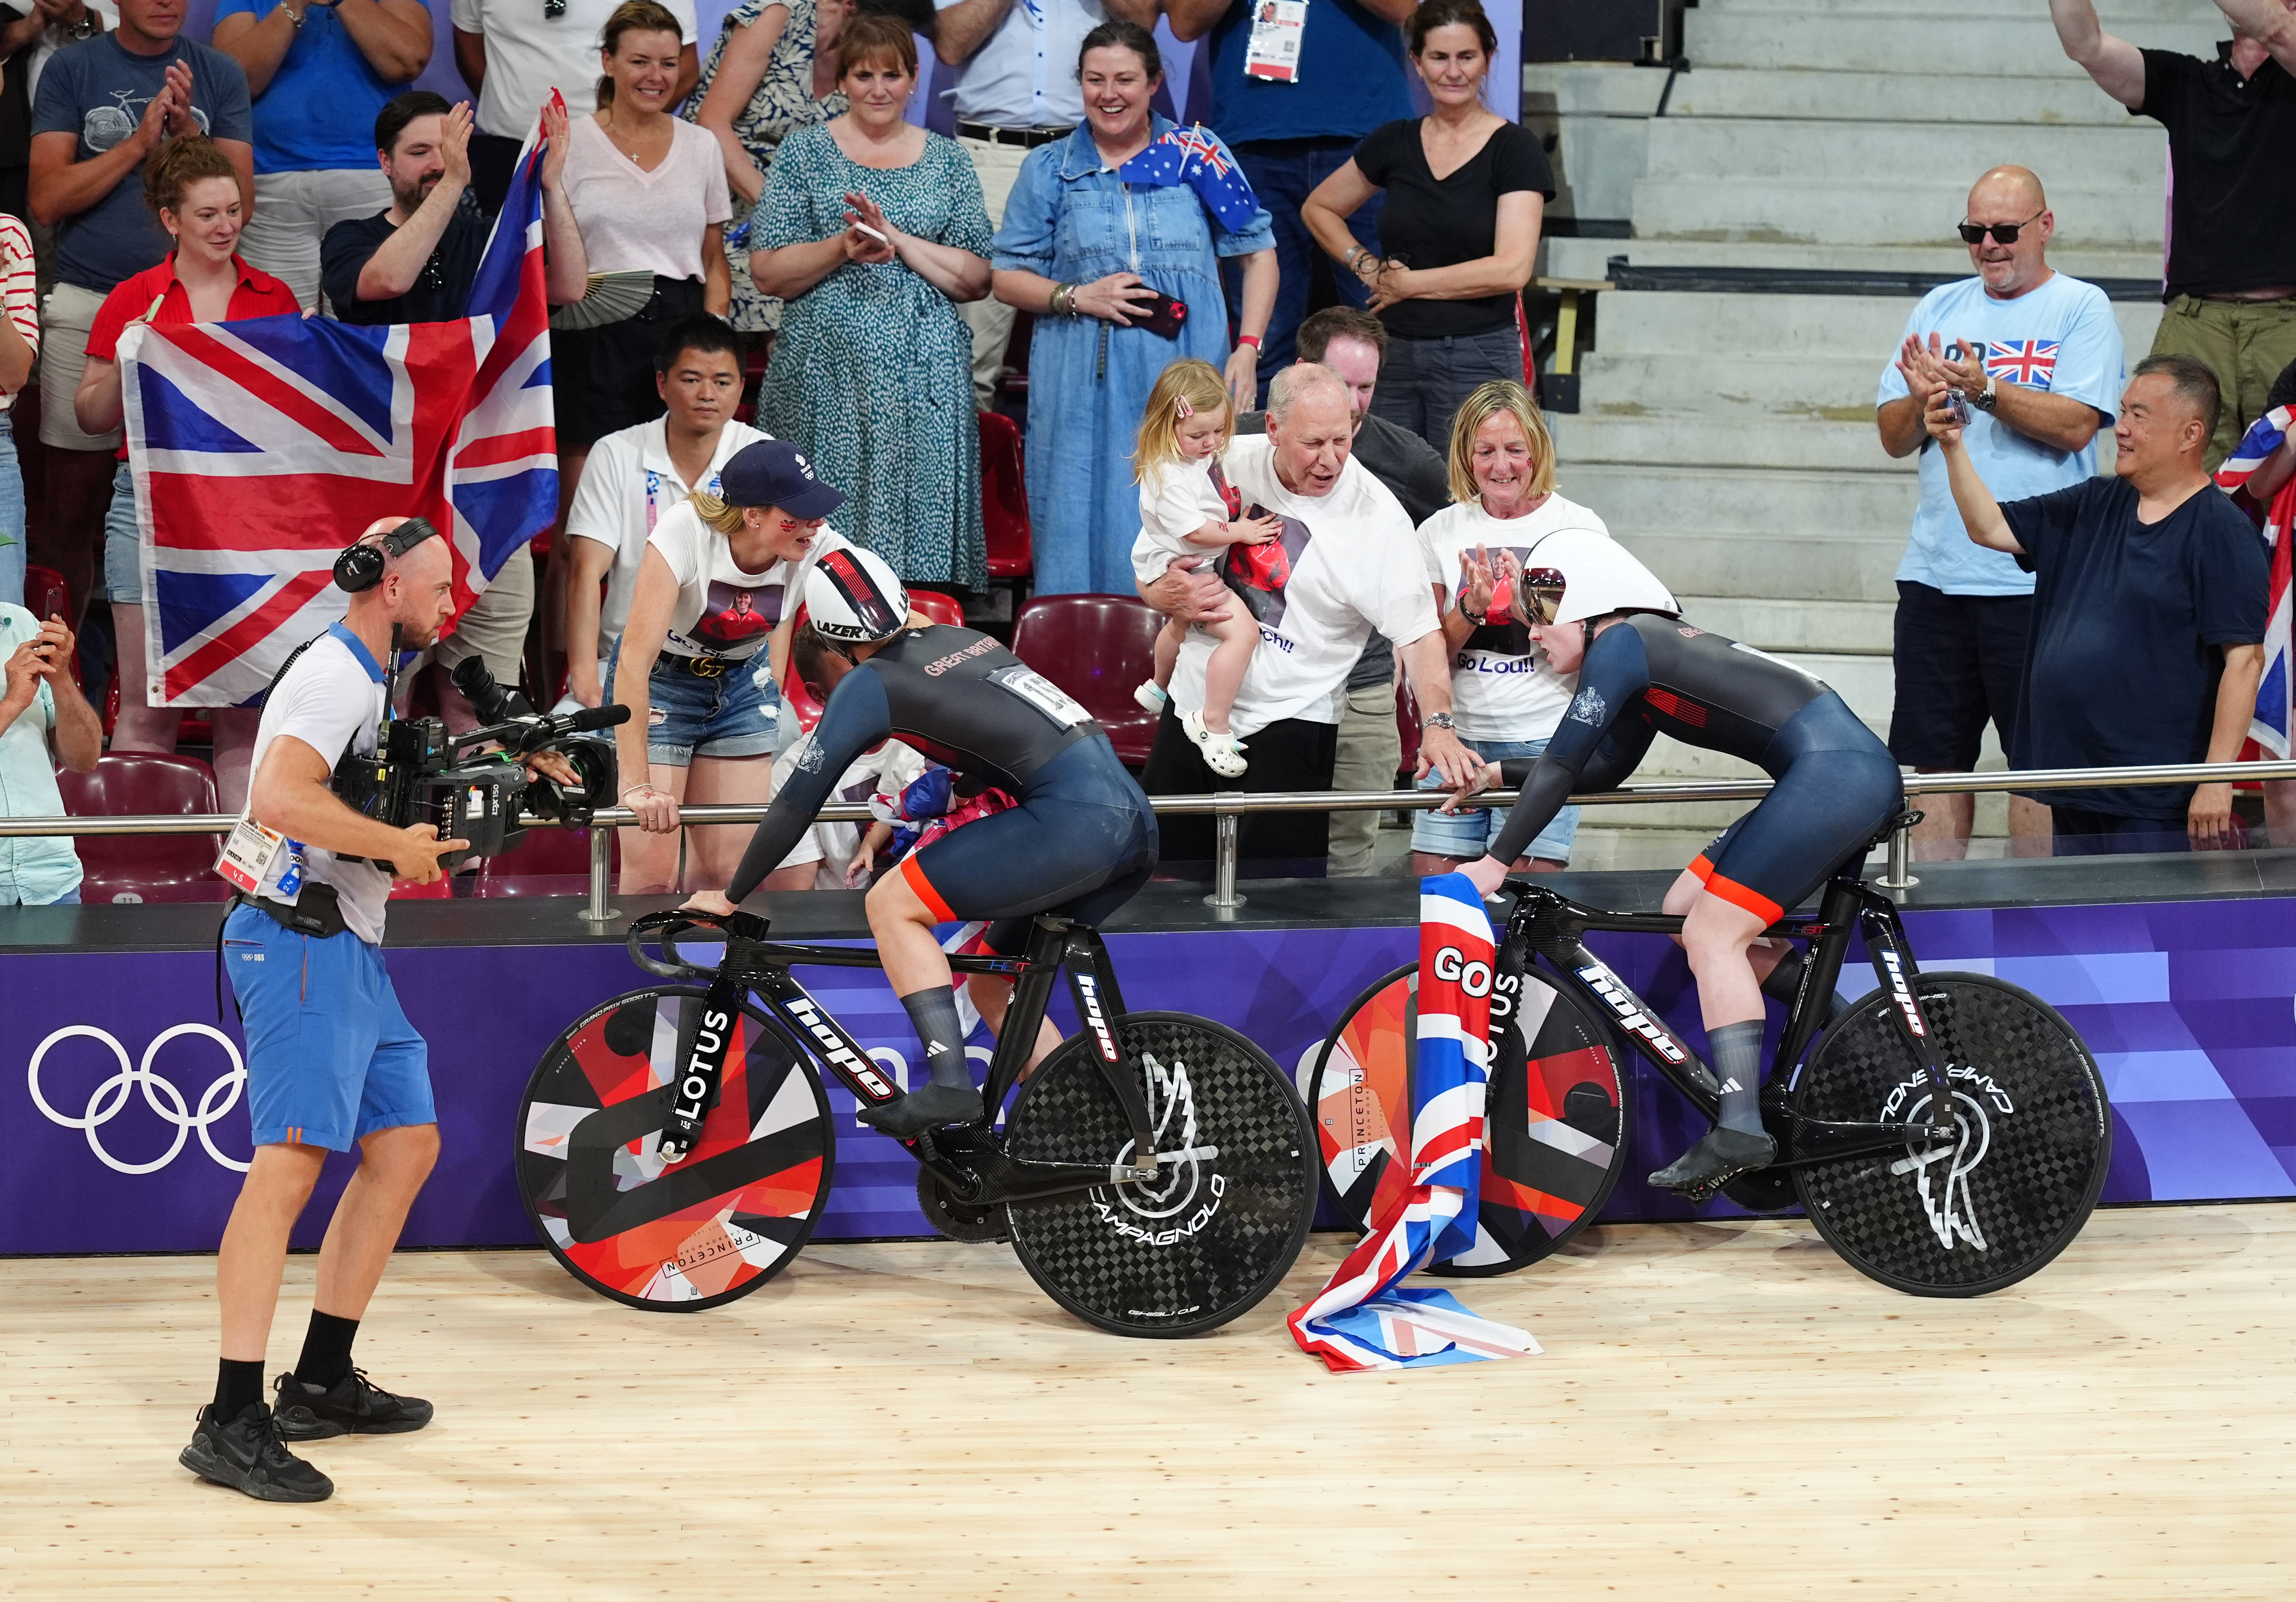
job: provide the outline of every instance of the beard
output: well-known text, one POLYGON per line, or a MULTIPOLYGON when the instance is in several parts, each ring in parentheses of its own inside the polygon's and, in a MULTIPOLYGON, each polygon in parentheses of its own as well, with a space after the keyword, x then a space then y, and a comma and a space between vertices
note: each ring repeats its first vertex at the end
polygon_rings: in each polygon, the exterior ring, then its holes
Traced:
POLYGON ((411 188, 401 188, 394 183, 392 189, 394 206, 405 216, 410 216, 417 210, 439 181, 436 177, 425 178, 411 188))

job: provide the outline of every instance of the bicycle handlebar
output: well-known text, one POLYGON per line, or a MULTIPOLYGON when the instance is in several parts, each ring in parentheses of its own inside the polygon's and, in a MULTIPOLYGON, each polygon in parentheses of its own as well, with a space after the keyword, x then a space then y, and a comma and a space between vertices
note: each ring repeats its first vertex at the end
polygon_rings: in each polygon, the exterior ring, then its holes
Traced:
POLYGON ((717 969, 685 961, 677 949, 679 934, 696 928, 710 928, 727 939, 758 939, 766 932, 765 921, 752 915, 737 913, 726 917, 699 910, 678 909, 644 915, 631 921, 625 941, 633 962, 645 972, 665 979, 717 978, 717 969), (644 945, 645 937, 659 931, 663 958, 648 956, 644 945))

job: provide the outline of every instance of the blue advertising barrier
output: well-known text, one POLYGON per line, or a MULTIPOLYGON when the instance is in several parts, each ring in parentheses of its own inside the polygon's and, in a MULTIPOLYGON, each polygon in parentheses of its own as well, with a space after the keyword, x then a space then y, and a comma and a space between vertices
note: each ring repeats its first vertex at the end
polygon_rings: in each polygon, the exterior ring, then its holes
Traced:
MULTIPOLYGON (((2114 1105, 2116 1152, 2106 1201, 2188 1201, 2296 1195, 2296 924, 2285 898, 1910 912, 1906 922, 1925 966, 1989 973, 2035 991, 2061 1009, 2095 1052, 2114 1105)), ((243 1045, 235 1018, 216 1021, 212 956, 182 949, 0 955, 0 1117, 12 1157, 0 1179, 0 1254, 211 1251, 218 1241, 249 1154, 246 1104, 234 1079, 243 1045)), ((535 1061, 556 1033, 591 1006, 645 982, 614 943, 428 946, 390 949, 387 958, 408 1015, 429 1041, 444 1154, 407 1226, 407 1245, 527 1245, 535 1240, 511 1180, 515 1108, 535 1061)), ((1359 990, 1415 952, 1414 928, 1384 925, 1110 935, 1130 1006, 1197 1011, 1239 1028, 1304 1083, 1323 1036, 1359 990)), ((924 1235, 908 1158, 852 1120, 850 1098, 831 1087, 841 1122, 837 1182, 819 1239, 924 1235)), ((1700 1132, 1694 1113, 1651 1074, 1636 1080, 1628 1174, 1603 1216, 1616 1221, 1690 1216, 1690 1208, 1637 1182, 1700 1132)), ((916 1050, 905 1017, 876 972, 814 967, 799 974, 883 1065, 904 1076, 916 1050)), ((1657 936, 1603 936, 1592 942, 1693 1045, 1702 1045, 1693 989, 1678 951, 1657 936)), ((351 1162, 333 1159, 296 1241, 314 1246, 351 1162)), ((1865 989, 1863 969, 1846 974, 1847 989, 1865 989)))

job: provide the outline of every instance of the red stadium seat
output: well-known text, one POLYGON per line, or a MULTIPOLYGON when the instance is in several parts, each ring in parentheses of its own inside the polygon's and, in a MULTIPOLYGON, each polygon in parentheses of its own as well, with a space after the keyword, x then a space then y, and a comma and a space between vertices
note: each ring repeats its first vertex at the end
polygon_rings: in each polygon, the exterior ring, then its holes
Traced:
POLYGON ((908 593, 911 608, 939 623, 963 627, 965 620, 962 604, 953 596, 938 591, 912 589, 908 593))
POLYGON ((980 476, 988 572, 993 579, 1011 579, 1027 576, 1032 570, 1032 545, 1021 430, 1013 420, 996 413, 978 414, 980 447, 980 476))
POLYGON ((589 865, 589 831, 544 826, 531 829, 516 847, 497 856, 482 859, 476 875, 475 896, 487 899, 578 894, 586 891, 589 865))
POLYGON ((1131 766, 1144 763, 1154 737, 1157 715, 1143 711, 1132 698, 1136 686, 1153 674, 1153 645, 1163 618, 1133 596, 1073 594, 1037 597, 1021 609, 1013 625, 1013 653, 1084 705, 1106 729, 1119 758, 1131 766))
MULTIPOLYGON (((215 835, 82 836, 76 842, 86 875, 80 895, 84 902, 142 901, 209 902, 227 900, 231 889, 211 871, 220 843, 215 835)), ((208 764, 196 759, 147 752, 106 753, 92 774, 57 774, 67 813, 73 817, 214 814, 219 809, 215 777, 208 764)))

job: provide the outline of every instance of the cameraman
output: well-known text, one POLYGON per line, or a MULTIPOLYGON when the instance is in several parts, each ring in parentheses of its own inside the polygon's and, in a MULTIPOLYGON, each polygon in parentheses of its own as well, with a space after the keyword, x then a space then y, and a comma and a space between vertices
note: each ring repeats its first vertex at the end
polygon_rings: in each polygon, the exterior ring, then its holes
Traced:
MULTIPOLYGON (((439 1149, 425 1046, 400 1009, 379 949, 392 873, 422 884, 439 877, 439 857, 463 845, 425 824, 400 829, 356 812, 331 791, 331 775, 346 751, 373 754, 384 710, 384 664, 395 645, 425 646, 453 612, 450 552, 427 522, 393 517, 373 523, 360 538, 336 565, 337 583, 350 591, 347 617, 297 653, 267 692, 255 742, 249 806, 225 853, 257 888, 239 897, 223 926, 223 946, 244 1023, 254 1155, 221 1245, 217 1277, 223 1327, 217 1392, 178 1460, 198 1475, 267 1501, 318 1501, 332 1494, 332 1482, 288 1451, 283 1441, 419 1429, 432 1417, 430 1402, 381 1392, 351 1367, 351 1343, 360 1319, 439 1149), (363 1154, 324 1234, 309 1330, 294 1372, 278 1376, 276 1413, 262 1401, 263 1363, 290 1236, 329 1154, 357 1141, 363 1154)), ((563 759, 546 755, 529 766, 570 782, 563 759)))

